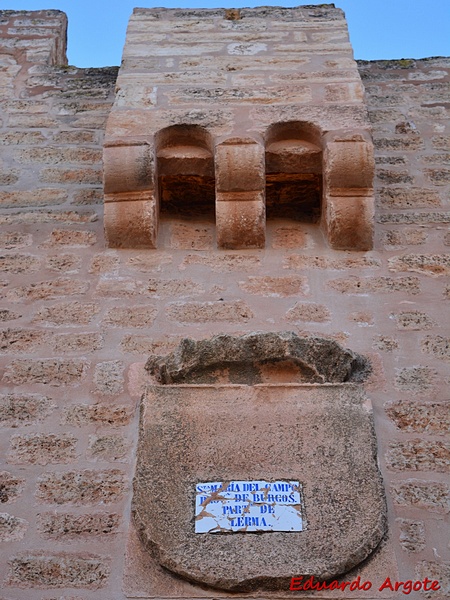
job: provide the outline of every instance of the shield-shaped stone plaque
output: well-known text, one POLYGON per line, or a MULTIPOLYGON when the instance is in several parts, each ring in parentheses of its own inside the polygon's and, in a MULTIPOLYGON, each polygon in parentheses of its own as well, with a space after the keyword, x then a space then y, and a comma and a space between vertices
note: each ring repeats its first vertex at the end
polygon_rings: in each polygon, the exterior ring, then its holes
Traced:
POLYGON ((136 475, 134 485, 133 514, 142 542, 164 567, 192 581, 232 591, 246 591, 260 588, 288 590, 291 577, 312 576, 321 580, 337 577, 367 559, 385 534, 385 505, 383 488, 376 461, 376 444, 368 402, 361 385, 351 383, 317 384, 287 383, 278 384, 261 383, 252 385, 218 384, 151 385, 143 400, 136 475), (258 515, 279 514, 293 492, 299 493, 292 502, 301 518, 293 527, 264 527, 258 515), (200 528, 197 521, 206 516, 213 518, 211 530, 200 528))

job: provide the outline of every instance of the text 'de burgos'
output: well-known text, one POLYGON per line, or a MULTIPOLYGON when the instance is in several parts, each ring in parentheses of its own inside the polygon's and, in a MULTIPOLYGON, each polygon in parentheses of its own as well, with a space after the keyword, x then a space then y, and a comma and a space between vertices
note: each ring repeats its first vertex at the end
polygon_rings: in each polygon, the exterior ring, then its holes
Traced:
POLYGON ((276 481, 270 482, 263 480, 251 481, 235 480, 197 483, 196 486, 195 521, 195 533, 227 533, 269 532, 273 531, 284 532, 297 532, 304 530, 304 520, 301 485, 298 481, 276 481))

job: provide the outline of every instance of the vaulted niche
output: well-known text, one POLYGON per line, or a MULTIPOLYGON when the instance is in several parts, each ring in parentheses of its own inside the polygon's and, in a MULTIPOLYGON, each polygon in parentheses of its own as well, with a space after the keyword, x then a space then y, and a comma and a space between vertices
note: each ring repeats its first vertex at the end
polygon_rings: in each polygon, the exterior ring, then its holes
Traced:
POLYGON ((205 129, 199 126, 177 125, 162 129, 156 136, 158 185, 160 202, 160 217, 196 218, 215 222, 215 188, 214 163, 211 137, 205 129))
POLYGON ((267 218, 286 218, 302 222, 319 223, 321 210, 322 182, 322 153, 319 133, 315 127, 307 123, 293 122, 273 124, 267 132, 265 157, 266 161, 266 212, 267 218))

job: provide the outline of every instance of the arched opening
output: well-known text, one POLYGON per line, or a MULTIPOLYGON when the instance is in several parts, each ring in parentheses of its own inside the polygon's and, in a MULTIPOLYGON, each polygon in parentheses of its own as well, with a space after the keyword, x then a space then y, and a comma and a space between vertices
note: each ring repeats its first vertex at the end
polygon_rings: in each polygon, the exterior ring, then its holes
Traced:
POLYGON ((281 218, 310 223, 316 223, 320 221, 322 189, 322 153, 320 137, 320 133, 316 127, 308 123, 294 122, 273 124, 268 130, 266 136, 266 210, 267 218, 281 218))
POLYGON ((215 222, 215 187, 214 162, 211 137, 205 129, 199 126, 181 125, 175 125, 161 130, 156 136, 157 167, 161 217, 195 218, 215 222))

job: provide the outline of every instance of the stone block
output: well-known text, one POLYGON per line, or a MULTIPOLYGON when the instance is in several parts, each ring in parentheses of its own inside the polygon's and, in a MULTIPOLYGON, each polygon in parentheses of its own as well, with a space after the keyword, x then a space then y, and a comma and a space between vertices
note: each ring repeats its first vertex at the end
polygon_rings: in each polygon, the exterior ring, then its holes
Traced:
POLYGON ((4 330, 0 330, 0 354, 13 354, 32 353, 42 346, 47 341, 48 333, 40 330, 20 329, 13 329, 9 328, 4 330))
POLYGON ((187 255, 180 266, 180 270, 184 270, 192 265, 200 265, 209 268, 213 271, 222 273, 231 272, 251 272, 260 266, 261 260, 259 256, 251 255, 227 254, 205 256, 193 254, 191 255, 187 255))
POLYGON ((0 247, 9 250, 14 249, 18 249, 32 245, 33 237, 31 233, 25 233, 17 231, 18 232, 6 232, 0 233, 0 247))
POLYGON ((258 589, 287 589, 293 573, 330 579, 362 561, 378 543, 385 528, 381 481, 372 452, 360 446, 372 443, 369 418, 359 392, 350 386, 294 386, 290 384, 269 389, 264 386, 155 386, 150 388, 143 404, 133 507, 134 517, 144 545, 153 552, 164 567, 187 579, 230 591, 254 591, 258 589), (309 526, 302 532, 246 534, 195 534, 192 527, 194 494, 197 482, 216 481, 219 471, 225 483, 241 478, 256 480, 260 476, 262 464, 267 478, 273 481, 291 477, 296 465, 300 465, 304 496, 301 510, 309 526), (265 450, 262 441, 275 423, 281 442, 265 450), (170 506, 157 500, 152 491, 162 487, 171 499, 170 506), (318 457, 318 446, 326 455, 326 459, 318 457), (248 418, 256 409, 258 420, 248 418), (267 572, 267 552, 272 566, 267 572), (329 433, 336 429, 340 430, 336 438, 329 433), (324 536, 318 534, 322 529, 332 534, 324 536), (186 443, 187 425, 191 443, 186 443), (347 479, 347 469, 351 470, 351 481, 347 479), (355 481, 364 481, 364 485, 355 485, 355 481), (196 439, 202 440, 201 445, 192 442, 196 439), (335 485, 336 493, 329 491, 335 485), (317 478, 318 469, 323 476, 317 478))
POLYGON ((42 588, 46 589, 57 588, 74 588, 97 589, 104 587, 107 583, 110 576, 109 559, 86 553, 74 553, 34 551, 20 553, 9 560, 10 571, 7 582, 9 586, 24 588, 42 588))
POLYGON ((423 521, 416 521, 409 519, 396 519, 400 531, 399 542, 402 549, 408 552, 419 552, 426 547, 425 530, 423 521))
POLYGON ((61 277, 52 280, 34 283, 27 286, 23 286, 11 289, 6 296, 10 301, 15 302, 43 300, 48 300, 66 296, 81 295, 85 294, 89 287, 89 282, 78 280, 71 278, 61 277))
POLYGON ((446 483, 435 481, 410 479, 399 481, 394 481, 391 485, 391 490, 394 503, 401 506, 417 508, 439 513, 450 513, 450 486, 446 483))
POLYGON ((59 513, 50 512, 39 514, 37 520, 39 533, 45 538, 58 540, 75 539, 88 539, 94 537, 112 536, 118 532, 121 521, 120 515, 113 513, 103 512, 83 514, 59 513))
POLYGON ((8 365, 3 378, 5 382, 12 383, 16 385, 28 384, 29 383, 56 386, 75 385, 81 382, 85 377, 88 365, 86 361, 78 359, 68 360, 64 360, 56 359, 31 360, 33 359, 18 359, 13 361, 8 365))
POLYGON ((81 256, 77 256, 72 254, 60 254, 46 257, 45 266, 51 271, 58 273, 74 274, 79 272, 82 266, 82 260, 81 256))
POLYGON ((251 310, 243 300, 236 301, 227 301, 198 302, 173 302, 168 305, 166 309, 166 313, 169 320, 184 323, 220 322, 239 323, 246 323, 254 316, 251 310))
POLYGON ((385 405, 386 412, 400 430, 407 432, 418 433, 424 433, 432 435, 444 435, 450 432, 450 402, 420 402, 407 400, 391 401, 385 405))
POLYGON ((390 316, 395 319, 397 329, 401 330, 414 331, 428 330, 436 326, 436 322, 430 316, 423 312, 416 310, 411 311, 402 311, 396 314, 390 316))
POLYGON ((58 326, 64 325, 71 326, 87 325, 100 310, 100 306, 96 303, 84 303, 76 301, 70 301, 66 302, 62 302, 49 306, 45 306, 39 309, 32 320, 37 323, 45 323, 58 326))
POLYGON ((44 503, 61 505, 68 504, 83 506, 90 506, 100 504, 110 504, 121 499, 125 491, 125 477, 123 472, 116 469, 110 470, 93 470, 54 472, 43 473, 37 481, 36 498, 44 503))
POLYGON ((450 255, 446 254, 405 254, 407 255, 398 256, 390 258, 388 262, 388 267, 390 271, 399 272, 414 272, 436 277, 450 274, 450 255))
POLYGON ((450 471, 450 444, 442 441, 431 441, 419 439, 413 439, 408 441, 398 442, 391 442, 386 457, 387 466, 390 470, 397 471, 431 471, 444 473, 450 471))
POLYGON ((0 503, 7 503, 14 502, 17 498, 21 496, 26 482, 22 479, 20 479, 11 473, 7 471, 0 471, 0 503))
POLYGON ((76 427, 82 427, 92 425, 99 427, 119 427, 129 424, 132 418, 133 412, 132 407, 124 405, 115 405, 98 403, 91 405, 84 404, 75 405, 64 410, 62 420, 62 424, 69 425, 76 427))
POLYGON ((51 342, 52 349, 56 353, 67 354, 82 354, 94 352, 103 348, 104 344, 104 339, 101 333, 74 333, 54 335, 51 342))
POLYGON ((298 303, 286 312, 286 319, 290 322, 310 322, 323 323, 331 320, 331 315, 326 306, 310 302, 298 303))
POLYGON ((94 384, 95 386, 94 393, 105 395, 115 395, 123 392, 124 378, 123 374, 124 366, 121 361, 105 361, 107 362, 98 363, 95 368, 94 377, 94 384))
POLYGON ((265 201, 263 192, 247 192, 243 194, 217 192, 216 197, 216 219, 217 241, 219 247, 226 249, 263 248, 265 244, 265 201))
POLYGON ((42 170, 39 176, 39 181, 46 183, 71 185, 76 184, 102 184, 102 169, 87 168, 87 167, 78 169, 70 168, 55 168, 49 167, 42 170))
POLYGON ((436 381, 437 373, 434 369, 424 366, 416 366, 412 367, 406 367, 398 370, 395 379, 395 386, 397 390, 409 392, 413 394, 420 394, 425 392, 429 392, 434 389, 436 381))
POLYGON ((60 435, 48 434, 30 434, 26 435, 12 435, 10 451, 8 455, 8 462, 14 464, 36 464, 41 465, 65 463, 73 462, 76 457, 76 445, 77 441, 74 436, 67 434, 60 435))
POLYGON ((11 254, 5 254, 0 257, 0 272, 16 274, 29 273, 33 273, 39 269, 41 261, 38 257, 33 255, 11 254))
MULTIPOLYGON (((259 144, 249 139, 232 138, 216 146, 215 153, 216 179, 216 192, 237 192, 260 191, 264 189, 265 183, 264 148, 259 144)), ((236 196, 236 200, 240 199, 236 196)))
POLYGON ((103 324, 108 327, 134 327, 138 328, 145 327, 150 327, 153 323, 157 314, 157 308, 152 305, 137 305, 139 306, 118 307, 114 307, 108 310, 103 320, 103 324))
POLYGON ((439 587, 433 592, 426 594, 426 598, 432 598, 435 592, 443 597, 450 597, 450 563, 431 561, 422 561, 416 565, 415 573, 418 579, 423 579, 426 577, 430 580, 438 582, 439 587))
POLYGON ((373 198, 369 196, 357 196, 353 197, 347 196, 340 197, 336 196, 327 196, 323 210, 322 219, 322 225, 329 243, 332 248, 340 250, 371 250, 373 245, 373 231, 374 209, 373 198))
POLYGON ((154 190, 154 150, 150 145, 146 144, 140 145, 125 145, 105 146, 103 159, 104 165, 104 190, 107 197, 113 194, 131 192, 154 190))
POLYGON ((126 198, 121 195, 119 199, 117 194, 105 195, 105 201, 104 212, 105 234, 108 246, 114 248, 156 248, 156 240, 158 228, 158 212, 157 201, 152 191, 130 193, 126 198))
POLYGON ((276 249, 291 248, 304 248, 307 244, 307 238, 304 232, 300 228, 293 226, 288 227, 281 227, 276 229, 273 235, 272 248, 276 249))
POLYGON ((6 427, 19 427, 37 423, 42 421, 52 414, 56 406, 50 398, 38 394, 28 393, 18 394, 20 393, 9 393, 11 394, 0 395, 0 423, 6 427))
POLYGON ((77 248, 93 246, 97 241, 97 237, 94 232, 83 230, 78 230, 56 229, 51 232, 49 239, 45 241, 42 247, 52 248, 57 247, 72 247, 77 248))
POLYGON ((450 361, 450 339, 439 335, 437 336, 427 336, 422 340, 421 345, 421 349, 423 353, 431 354, 435 358, 441 360, 450 361))
POLYGON ((0 542, 9 542, 20 541, 25 536, 29 523, 25 520, 6 513, 0 513, 0 542))
POLYGON ((294 269, 299 269, 308 271, 312 269, 323 269, 329 271, 333 270, 366 269, 380 268, 382 263, 378 258, 367 256, 356 256, 335 258, 324 256, 307 256, 299 254, 287 255, 284 261, 285 268, 294 269))
POLYGON ((296 295, 305 296, 309 292, 309 288, 306 277, 292 276, 279 277, 263 276, 249 276, 247 280, 239 282, 239 287, 244 291, 251 294, 267 297, 286 297, 296 295))
POLYGON ((130 446, 125 437, 115 434, 113 435, 98 435, 90 436, 87 456, 89 460, 114 462, 120 460, 125 460, 129 450, 130 446))
POLYGON ((328 285, 341 293, 350 294, 385 293, 403 292, 409 295, 415 295, 420 293, 420 280, 416 277, 402 277, 398 278, 382 277, 364 277, 351 276, 353 277, 332 280, 328 281, 328 285))

